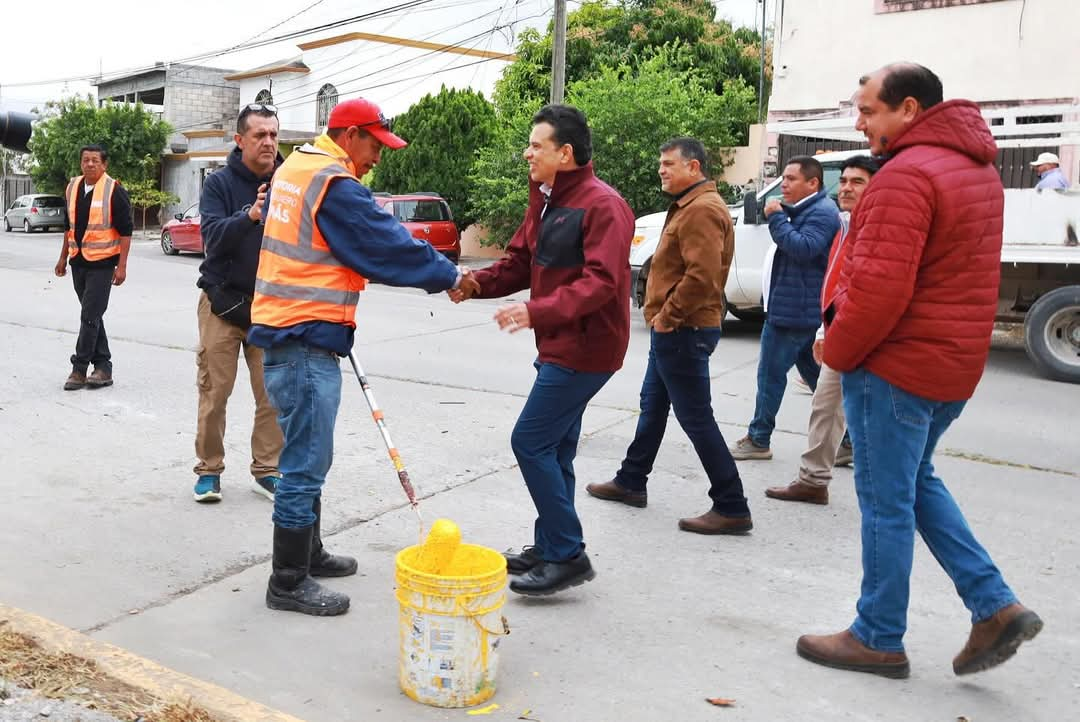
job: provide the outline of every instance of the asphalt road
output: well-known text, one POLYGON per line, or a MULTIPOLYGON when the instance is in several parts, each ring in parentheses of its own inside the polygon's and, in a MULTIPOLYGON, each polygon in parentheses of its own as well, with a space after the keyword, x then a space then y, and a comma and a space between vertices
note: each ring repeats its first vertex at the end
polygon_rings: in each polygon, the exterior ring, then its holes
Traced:
MULTIPOLYGON (((598 578, 589 585, 541 602, 511 598, 504 609, 514 633, 502 645, 495 719, 516 719, 526 709, 543 722, 626 722, 672 720, 1059 720, 1080 718, 1080 548, 1073 530, 1080 504, 1076 412, 1080 388, 1038 377, 1022 351, 1003 342, 993 352, 977 395, 941 443, 938 468, 1016 592, 1047 621, 1044 633, 999 670, 958 680, 949 667, 970 629, 967 614, 924 545, 917 546, 907 644, 914 674, 905 682, 816 668, 793 653, 798 634, 834 631, 851 622, 859 581, 858 513, 849 470, 838 471, 827 508, 766 501, 763 488, 792 479, 804 440, 810 398, 789 388, 774 441, 775 460, 740 464, 756 528, 744 538, 707 538, 678 532, 676 520, 707 509, 706 483, 689 443, 673 421, 652 479, 647 510, 591 500, 580 488, 578 504, 598 578), (714 709, 704 697, 735 697, 736 708, 714 709)), ((355 380, 347 372, 336 438, 336 460, 323 498, 332 547, 358 556, 362 574, 330 584, 352 595, 353 610, 337 620, 269 612, 262 603, 270 549, 270 505, 251 491, 247 470, 252 398, 241 375, 231 405, 223 504, 207 508, 191 501, 194 432, 197 256, 164 257, 153 239, 134 244, 126 285, 114 290, 106 322, 113 350, 116 386, 98 391, 62 392, 79 323, 71 279, 52 276, 60 234, 0 233, 0 326, 7 340, 0 348, 0 456, 3 460, 0 599, 312 721, 465 719, 461 711, 425 708, 397 691, 398 619, 393 590, 394 552, 416 541, 417 530, 355 380)), ((442 295, 374 286, 360 300, 357 350, 431 520, 442 515, 458 521, 467 540, 501 549, 530 542, 533 512, 509 448, 509 432, 531 383, 534 348, 529 334, 503 335, 490 318, 500 301, 475 301, 455 307, 442 295)), ((636 312, 626 364, 589 407, 577 464, 579 483, 610 478, 632 437, 649 336, 636 312)), ((742 436, 753 409, 758 327, 731 322, 712 360, 714 411, 729 441, 742 436)))

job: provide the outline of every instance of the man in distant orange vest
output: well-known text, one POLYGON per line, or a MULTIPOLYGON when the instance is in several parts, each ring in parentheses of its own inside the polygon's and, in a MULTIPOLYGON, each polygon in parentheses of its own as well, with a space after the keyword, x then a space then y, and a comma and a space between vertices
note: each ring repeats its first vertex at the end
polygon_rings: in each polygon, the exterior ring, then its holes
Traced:
POLYGON ((340 615, 349 609, 349 597, 321 586, 312 577, 339 577, 357 573, 356 559, 327 553, 320 538, 322 487, 333 460, 333 434, 341 395, 342 375, 338 357, 349 354, 354 341, 356 306, 366 278, 389 285, 418 287, 432 293, 459 287, 463 273, 429 244, 413 238, 394 216, 377 206, 370 190, 358 181, 379 162, 382 148, 402 149, 407 143, 392 133, 378 106, 358 97, 338 104, 330 114, 327 133, 292 153, 275 173, 267 194, 262 218, 265 225, 253 301, 249 343, 264 348, 264 380, 271 403, 275 406, 285 441, 278 466, 281 475, 274 498, 274 529, 272 571, 265 597, 268 608, 321 616, 340 615))
POLYGON ((132 229, 131 205, 126 190, 107 174, 108 152, 99 145, 88 145, 80 149, 81 175, 70 180, 65 193, 67 212, 66 228, 60 256, 54 270, 56 277, 65 276, 70 259, 74 289, 81 303, 80 328, 75 351, 71 358, 72 371, 63 385, 64 390, 93 389, 113 385, 111 354, 103 321, 112 285, 120 286, 125 280, 132 229), (90 363, 94 365, 94 372, 87 376, 90 363))

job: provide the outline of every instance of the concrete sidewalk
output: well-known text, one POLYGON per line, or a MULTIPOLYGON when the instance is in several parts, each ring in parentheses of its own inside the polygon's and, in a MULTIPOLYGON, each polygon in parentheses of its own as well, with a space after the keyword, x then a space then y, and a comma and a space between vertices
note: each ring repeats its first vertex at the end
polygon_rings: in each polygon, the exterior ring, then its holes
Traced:
MULTIPOLYGON (((1070 513, 1015 499, 1012 487, 1036 482, 1035 475, 945 459, 941 472, 960 481, 953 488, 1013 585, 1047 622, 1046 632, 1001 669, 961 680, 951 674, 951 659, 967 638, 968 617, 941 571, 920 543, 907 643, 914 675, 902 683, 811 666, 793 653, 798 634, 838 630, 850 622, 858 578, 857 510, 848 472, 840 475, 829 508, 767 503, 760 498, 763 479, 749 482, 757 529, 749 537, 718 539, 684 534, 675 529, 676 517, 705 508, 701 482, 680 478, 686 449, 676 446, 663 455, 664 471, 653 479, 651 505, 643 511, 582 497, 580 505, 598 578, 583 588, 545 600, 511 598, 504 610, 513 632, 501 647, 497 719, 514 719, 527 709, 544 722, 572 721, 747 720, 1038 720, 1080 718, 1077 669, 1077 610, 1061 587, 1074 585, 1077 544, 1065 531, 1070 513), (705 704, 704 697, 735 697, 737 708, 720 711, 705 704), (1042 521, 1038 536, 1004 519, 1042 521)), ((414 540, 417 524, 408 509, 396 509, 332 537, 331 547, 361 556, 361 576, 329 584, 352 595, 353 608, 344 619, 317 619, 271 613, 261 605, 269 565, 259 564, 155 609, 116 622, 96 635, 308 720, 443 720, 461 718, 464 712, 424 708, 397 692, 398 621, 393 578, 393 553, 414 540)), ((467 539, 499 548, 528 541, 533 513, 515 469, 492 473, 424 501, 424 513, 457 519, 467 539)), ((625 431, 618 428, 596 434, 584 443, 577 470, 581 479, 602 478, 610 472, 625 431)), ((1037 479, 1051 493, 1074 494, 1076 479, 1037 479)), ((787 443, 777 450, 792 455, 799 444, 787 443)))

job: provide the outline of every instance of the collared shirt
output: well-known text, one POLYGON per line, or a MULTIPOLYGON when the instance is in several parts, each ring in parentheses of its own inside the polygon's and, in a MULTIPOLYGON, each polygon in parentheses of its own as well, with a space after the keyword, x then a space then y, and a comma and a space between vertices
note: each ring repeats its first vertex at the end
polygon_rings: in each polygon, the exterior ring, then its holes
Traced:
POLYGON ((1037 190, 1050 189, 1068 189, 1070 186, 1069 181, 1060 167, 1055 167, 1041 174, 1040 179, 1035 187, 1037 190))
POLYGON ((546 183, 542 183, 539 188, 540 192, 544 195, 544 205, 541 211, 541 218, 543 218, 549 205, 550 197, 553 190, 552 186, 551 186, 546 183))

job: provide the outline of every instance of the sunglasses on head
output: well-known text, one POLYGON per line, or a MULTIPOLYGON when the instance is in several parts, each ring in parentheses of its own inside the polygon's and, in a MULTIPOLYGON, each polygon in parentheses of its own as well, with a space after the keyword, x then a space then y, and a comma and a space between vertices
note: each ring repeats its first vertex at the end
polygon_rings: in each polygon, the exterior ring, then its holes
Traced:
POLYGON ((390 132, 392 123, 388 120, 380 113, 378 120, 368 122, 357 126, 358 127, 363 128, 373 126, 379 126, 390 132))
POLYGON ((275 105, 262 103, 251 103, 245 107, 241 113, 243 115, 253 112, 264 112, 276 115, 277 113, 277 109, 275 105))

